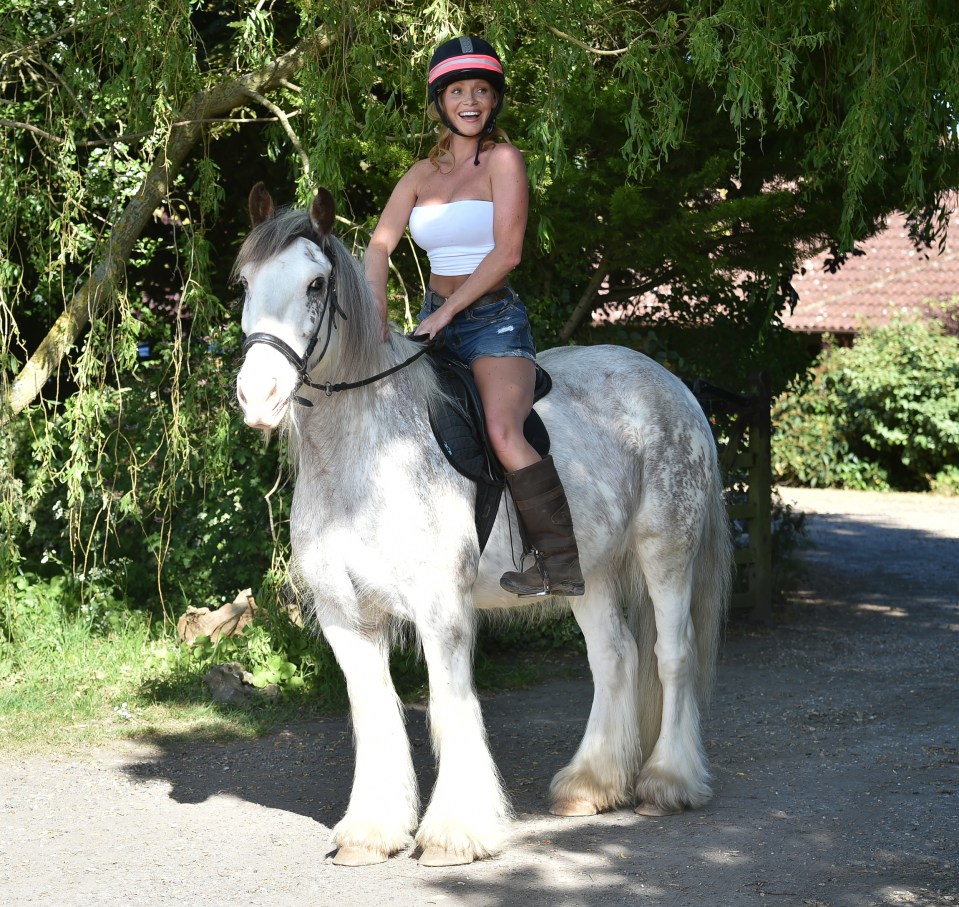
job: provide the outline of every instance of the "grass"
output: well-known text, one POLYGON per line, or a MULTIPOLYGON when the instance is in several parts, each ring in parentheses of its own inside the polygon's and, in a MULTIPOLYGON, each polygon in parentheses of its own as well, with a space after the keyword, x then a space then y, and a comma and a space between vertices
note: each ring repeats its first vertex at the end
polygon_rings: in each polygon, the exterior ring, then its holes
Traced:
MULTIPOLYGON (((325 644, 269 614, 241 635, 214 645, 207 640, 190 648, 179 643, 173 628, 130 610, 113 611, 108 628, 94 623, 75 607, 69 615, 50 600, 17 623, 15 644, 0 638, 0 751, 20 753, 60 752, 102 746, 119 739, 149 740, 176 738, 225 741, 253 737, 272 731, 281 723, 347 710, 343 679, 325 644), (201 679, 211 665, 237 660, 269 681, 270 666, 279 667, 285 695, 281 703, 261 703, 245 708, 224 707, 210 700, 201 679)), ((498 690, 528 686, 571 671, 569 628, 560 622, 555 630, 520 628, 494 632, 482 628, 475 663, 475 680, 481 690, 498 690)), ((426 668, 415 651, 403 648, 392 655, 392 674, 399 694, 405 702, 425 702, 428 696, 426 668)))
POLYGON ((159 701, 147 693, 155 663, 154 654, 159 642, 147 621, 130 618, 123 625, 103 635, 96 634, 83 618, 66 618, 45 622, 43 626, 21 626, 16 648, 8 643, 0 651, 0 748, 20 752, 46 751, 99 745, 116 738, 129 737, 134 730, 145 726, 196 725, 230 722, 231 717, 218 715, 206 703, 185 704, 159 701))
POLYGON ((148 738, 154 734, 199 736, 209 739, 257 736, 284 720, 302 716, 302 703, 289 700, 275 705, 244 709, 221 707, 206 697, 201 678, 212 662, 232 660, 237 648, 206 646, 203 660, 178 642, 170 624, 154 623, 145 615, 129 610, 113 612, 108 628, 97 626, 77 608, 68 614, 48 600, 15 623, 15 643, 0 638, 0 751, 39 752, 98 746, 117 739, 148 738))

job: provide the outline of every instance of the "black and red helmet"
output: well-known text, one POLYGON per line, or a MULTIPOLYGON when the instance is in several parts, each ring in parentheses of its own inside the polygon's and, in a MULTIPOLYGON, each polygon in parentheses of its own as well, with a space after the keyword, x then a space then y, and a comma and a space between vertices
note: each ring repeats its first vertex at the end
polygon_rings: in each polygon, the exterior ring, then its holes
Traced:
POLYGON ((495 121, 502 108, 503 98, 507 90, 502 62, 493 47, 484 39, 474 36, 463 36, 447 40, 435 50, 430 60, 428 78, 428 99, 434 103, 441 120, 452 131, 459 132, 448 120, 438 98, 442 90, 455 81, 470 79, 484 79, 496 90, 497 98, 484 130, 484 135, 491 133, 495 125, 495 121))
POLYGON ((429 64, 428 85, 430 101, 436 102, 440 91, 455 81, 467 79, 484 79, 490 83, 501 97, 507 89, 502 62, 493 47, 484 39, 473 36, 464 36, 451 39, 443 43, 434 51, 429 64))

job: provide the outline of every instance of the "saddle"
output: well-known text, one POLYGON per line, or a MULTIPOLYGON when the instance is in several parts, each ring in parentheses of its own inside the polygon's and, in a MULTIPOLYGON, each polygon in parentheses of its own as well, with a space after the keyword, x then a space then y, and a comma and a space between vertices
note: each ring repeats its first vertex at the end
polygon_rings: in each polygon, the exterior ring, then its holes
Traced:
MULTIPOLYGON (((429 350, 441 384, 451 401, 429 411, 430 423, 437 441, 450 464, 459 472, 476 483, 475 521, 481 554, 485 548, 497 514, 505 483, 505 471, 493 452, 486 430, 483 406, 471 370, 441 347, 429 350)), ((549 453, 550 441, 545 425, 534 408, 524 423, 524 436, 542 457, 549 453)), ((553 385, 548 373, 536 363, 536 382, 534 390, 534 403, 544 397, 553 385)))

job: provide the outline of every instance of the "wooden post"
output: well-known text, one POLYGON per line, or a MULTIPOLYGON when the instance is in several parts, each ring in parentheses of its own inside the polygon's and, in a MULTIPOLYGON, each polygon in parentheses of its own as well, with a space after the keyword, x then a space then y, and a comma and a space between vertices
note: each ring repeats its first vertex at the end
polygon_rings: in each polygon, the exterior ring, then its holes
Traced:
POLYGON ((753 587, 752 606, 752 618, 766 622, 771 618, 772 602, 772 515, 771 498, 772 494, 770 388, 769 376, 762 371, 753 375, 753 389, 757 404, 750 421, 749 446, 754 455, 752 466, 749 472, 749 498, 755 505, 755 514, 749 528, 750 542, 754 555, 751 583, 753 587))
POLYGON ((735 562, 740 571, 740 585, 746 588, 734 594, 732 604, 734 609, 748 612, 752 619, 766 623, 771 617, 772 577, 772 542, 771 509, 772 482, 770 440, 771 432, 769 379, 765 373, 758 372, 752 376, 752 394, 740 409, 740 415, 730 433, 728 444, 720 459, 726 482, 744 481, 746 500, 728 504, 727 512, 731 520, 741 520, 745 525, 746 545, 735 550, 735 562))

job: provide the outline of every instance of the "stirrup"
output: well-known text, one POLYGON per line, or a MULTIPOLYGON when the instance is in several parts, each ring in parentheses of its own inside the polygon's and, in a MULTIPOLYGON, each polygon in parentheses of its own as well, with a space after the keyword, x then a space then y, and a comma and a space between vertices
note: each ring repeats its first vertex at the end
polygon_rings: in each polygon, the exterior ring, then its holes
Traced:
POLYGON ((521 593, 514 593, 521 598, 541 597, 550 596, 552 589, 549 574, 543 557, 537 549, 531 548, 528 554, 533 557, 534 562, 540 573, 543 585, 543 589, 535 592, 521 593))
POLYGON ((505 590, 519 598, 547 597, 552 594, 552 589, 549 574, 545 565, 545 561, 540 553, 537 549, 532 547, 523 553, 517 574, 523 576, 526 572, 525 565, 526 557, 531 556, 534 560, 534 562, 540 573, 543 585, 543 588, 532 592, 515 592, 512 590, 505 590))

